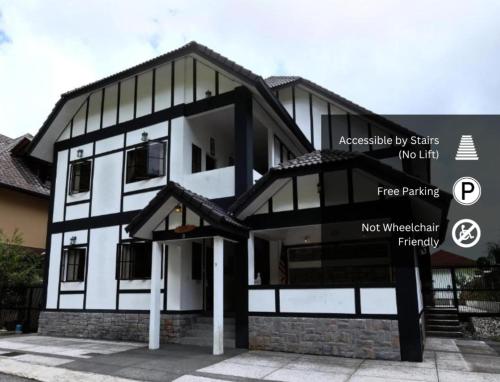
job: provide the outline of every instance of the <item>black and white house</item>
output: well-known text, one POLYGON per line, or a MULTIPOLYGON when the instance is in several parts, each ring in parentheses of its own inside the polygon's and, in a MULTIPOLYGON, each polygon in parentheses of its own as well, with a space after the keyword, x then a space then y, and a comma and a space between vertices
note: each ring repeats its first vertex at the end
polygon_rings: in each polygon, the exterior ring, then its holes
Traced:
POLYGON ((53 164, 53 184, 48 231, 48 260, 45 274, 46 306, 40 317, 40 334, 146 341, 152 350, 158 348, 161 341, 211 345, 215 354, 222 354, 224 346, 358 357, 421 361, 423 348, 424 286, 431 283, 429 250, 425 247, 402 246, 393 233, 362 233, 362 223, 409 223, 417 221, 438 226, 433 237, 441 241, 446 230, 449 197, 378 197, 377 186, 431 187, 429 160, 399 159, 395 145, 371 144, 355 148, 339 144, 339 137, 408 137, 416 134, 301 77, 271 77, 266 80, 194 41, 167 54, 62 95, 31 144, 30 156, 53 164))

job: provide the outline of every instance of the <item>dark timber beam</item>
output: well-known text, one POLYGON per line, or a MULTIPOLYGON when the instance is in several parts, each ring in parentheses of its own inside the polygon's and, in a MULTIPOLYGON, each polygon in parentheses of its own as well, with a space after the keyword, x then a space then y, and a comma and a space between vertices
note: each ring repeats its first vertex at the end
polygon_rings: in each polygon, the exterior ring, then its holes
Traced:
MULTIPOLYGON (((253 186, 253 170, 254 164, 253 151, 254 147, 253 136, 253 109, 251 92, 246 87, 239 87, 235 89, 235 108, 234 113, 235 143, 234 147, 235 153, 235 196, 237 197, 249 189, 253 186)), ((235 307, 235 339, 237 348, 248 348, 249 344, 248 333, 248 293, 247 289, 248 281, 248 263, 247 240, 242 240, 234 246, 236 252, 234 257, 235 285, 236 292, 235 307)))
MULTIPOLYGON (((420 313, 418 307, 416 271, 415 272, 416 262, 415 249, 411 247, 398 246, 398 235, 393 233, 392 244, 392 262, 395 270, 396 286, 396 292, 401 360, 404 361, 421 362, 423 358, 423 337, 422 328, 420 325, 420 313)), ((394 214, 394 221, 398 224, 408 224, 411 219, 411 210, 408 204, 408 208, 402 208, 394 214)))
POLYGON ((234 271, 236 276, 234 285, 235 289, 235 316, 235 344, 237 348, 249 348, 248 314, 248 249, 247 240, 241 240, 241 241, 233 245, 235 252, 233 257, 234 259, 234 271))
POLYGON ((246 87, 239 87, 234 90, 235 94, 235 108, 234 112, 235 124, 234 123, 235 133, 235 196, 237 197, 252 187, 253 183, 253 123, 252 100, 251 92, 246 87))

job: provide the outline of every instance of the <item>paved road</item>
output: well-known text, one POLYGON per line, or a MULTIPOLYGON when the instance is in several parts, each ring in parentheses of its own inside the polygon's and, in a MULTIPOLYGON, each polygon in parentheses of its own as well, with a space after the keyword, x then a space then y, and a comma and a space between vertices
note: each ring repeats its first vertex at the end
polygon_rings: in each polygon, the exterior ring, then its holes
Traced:
POLYGON ((9 375, 4 374, 0 373, 0 382, 22 382, 35 381, 31 379, 27 379, 9 375))
POLYGON ((154 382, 221 382, 266 381, 369 382, 413 382, 500 382, 500 357, 496 343, 463 339, 427 338, 423 362, 410 362, 356 359, 327 356, 317 356, 289 353, 254 351, 243 351, 228 348, 224 356, 212 356, 210 347, 164 344, 159 350, 151 351, 143 344, 27 335, 0 339, 0 381, 25 382, 30 380, 2 375, 1 372, 38 378, 46 382, 60 381, 115 382, 149 381, 154 382))

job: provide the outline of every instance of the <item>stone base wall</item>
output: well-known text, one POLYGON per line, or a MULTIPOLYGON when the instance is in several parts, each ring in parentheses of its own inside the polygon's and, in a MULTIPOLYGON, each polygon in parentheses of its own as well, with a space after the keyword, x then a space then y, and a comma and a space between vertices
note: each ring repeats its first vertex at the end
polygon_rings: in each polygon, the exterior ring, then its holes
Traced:
POLYGON ((249 316, 249 341, 250 349, 325 355, 331 355, 358 358, 377 359, 400 360, 400 348, 398 324, 397 320, 377 319, 308 318, 292 317, 249 316))
POLYGON ((475 336, 486 339, 493 339, 500 340, 500 318, 490 317, 473 317, 471 320, 474 331, 475 336))
MULTIPOLYGON (((41 311, 39 321, 38 333, 44 335, 98 339, 144 342, 148 342, 149 330, 149 313, 112 313, 48 311, 41 311)), ((164 343, 171 342, 175 342, 184 335, 199 315, 195 314, 161 314, 160 341, 164 343)))

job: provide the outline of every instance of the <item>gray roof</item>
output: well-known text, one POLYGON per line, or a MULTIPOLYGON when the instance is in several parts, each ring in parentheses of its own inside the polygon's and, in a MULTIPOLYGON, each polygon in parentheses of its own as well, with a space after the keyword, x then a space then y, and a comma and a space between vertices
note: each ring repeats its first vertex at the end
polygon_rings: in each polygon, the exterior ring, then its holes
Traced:
POLYGON ((14 189, 34 194, 40 195, 45 197, 49 195, 51 188, 43 184, 40 179, 29 167, 22 156, 13 155, 12 150, 24 139, 31 141, 32 137, 30 134, 26 134, 15 139, 0 134, 0 186, 14 189))
POLYGON ((193 41, 179 48, 145 62, 97 81, 62 94, 33 140, 29 152, 32 156, 34 150, 57 116, 67 101, 75 97, 84 95, 115 82, 152 68, 158 65, 193 53, 212 61, 228 72, 236 77, 252 83, 264 99, 268 102, 278 115, 289 127, 292 132, 304 147, 308 150, 313 150, 314 148, 310 142, 305 136, 299 127, 273 93, 263 78, 224 56, 199 43, 193 41))
POLYGON ((298 76, 271 76, 267 78, 266 77, 265 81, 267 85, 271 88, 279 87, 296 81, 301 78, 298 76))
POLYGON ((354 102, 347 99, 332 91, 321 86, 314 82, 300 76, 272 76, 265 79, 266 84, 272 89, 275 90, 293 85, 301 84, 334 101, 339 105, 354 111, 354 112, 367 118, 381 125, 392 129, 405 135, 414 135, 419 136, 418 134, 381 115, 375 113, 365 108, 354 102))
POLYGON ((13 139, 1 134, 0 135, 0 151, 4 151, 2 150, 7 146, 12 143, 13 139))
MULTIPOLYGON (((248 190, 244 193, 229 207, 229 211, 236 215, 260 193, 278 178, 292 176, 290 175, 306 172, 330 169, 338 166, 343 167, 349 165, 367 169, 370 173, 389 176, 396 184, 410 184, 418 186, 436 187, 416 177, 401 171, 395 169, 364 153, 354 151, 352 152, 337 150, 317 150, 284 162, 272 168, 265 174, 248 190)), ((440 193, 439 204, 443 199, 447 209, 451 196, 441 189, 440 193)), ((437 202, 432 198, 431 203, 437 202)))
POLYGON ((219 63, 226 66, 235 73, 238 73, 254 81, 261 79, 261 77, 226 57, 195 41, 191 41, 183 46, 124 70, 103 78, 99 80, 69 91, 62 94, 62 97, 70 96, 70 97, 96 89, 149 68, 174 58, 180 57, 188 53, 194 52, 206 55, 206 56, 215 60, 219 63))
POLYGON ((359 156, 363 154, 356 152, 351 152, 339 150, 317 150, 310 153, 305 154, 296 158, 283 162, 270 170, 276 171, 299 168, 322 164, 337 162, 343 161, 350 160, 359 156))
POLYGON ((208 221, 213 225, 219 227, 224 227, 239 231, 245 231, 249 229, 230 213, 214 202, 202 196, 183 187, 179 184, 170 180, 167 185, 157 194, 139 214, 135 216, 126 228, 127 231, 133 235, 146 223, 163 204, 167 200, 171 197, 173 197, 204 219, 208 221))

